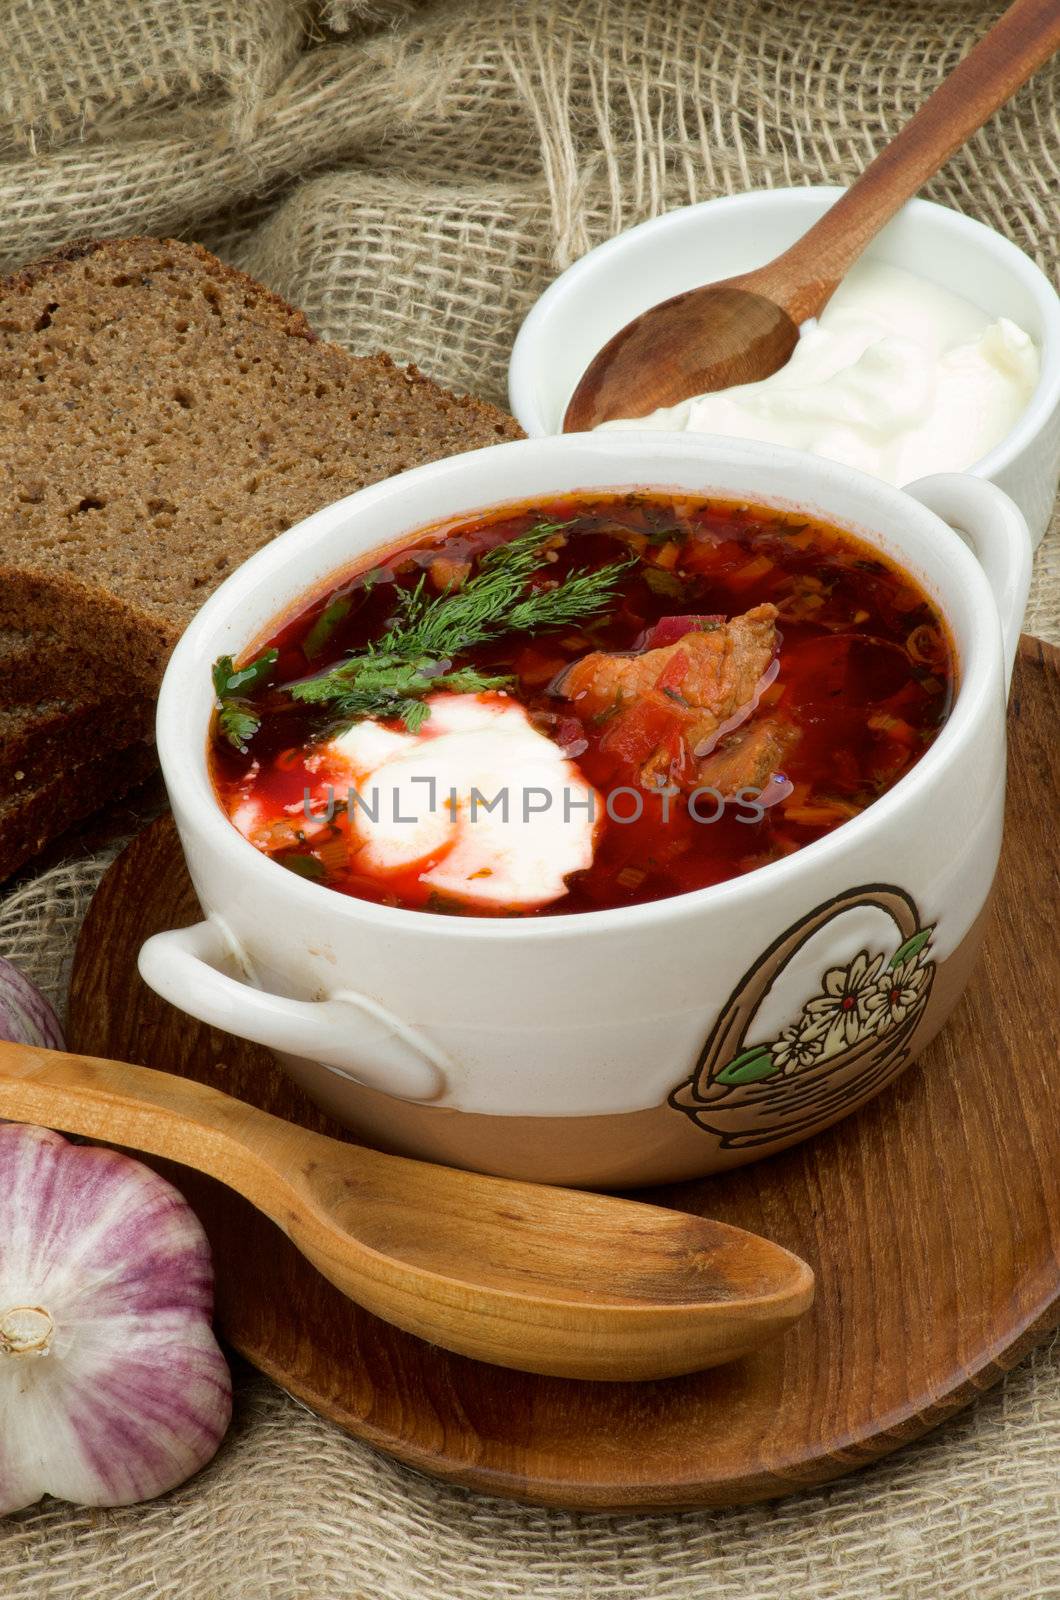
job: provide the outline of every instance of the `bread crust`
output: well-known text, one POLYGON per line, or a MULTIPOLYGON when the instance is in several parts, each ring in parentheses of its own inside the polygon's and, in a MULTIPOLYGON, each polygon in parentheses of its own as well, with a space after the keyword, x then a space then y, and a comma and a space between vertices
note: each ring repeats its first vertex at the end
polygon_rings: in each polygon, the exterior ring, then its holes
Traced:
POLYGON ((151 251, 159 248, 191 253, 206 272, 217 279, 237 283, 264 303, 269 303, 290 322, 289 333, 313 343, 319 342, 303 312, 241 270, 223 262, 199 244, 162 237, 138 235, 116 238, 78 236, 0 280, 0 300, 5 293, 31 290, 41 281, 54 275, 64 267, 88 257, 114 255, 116 260, 139 248, 151 251))

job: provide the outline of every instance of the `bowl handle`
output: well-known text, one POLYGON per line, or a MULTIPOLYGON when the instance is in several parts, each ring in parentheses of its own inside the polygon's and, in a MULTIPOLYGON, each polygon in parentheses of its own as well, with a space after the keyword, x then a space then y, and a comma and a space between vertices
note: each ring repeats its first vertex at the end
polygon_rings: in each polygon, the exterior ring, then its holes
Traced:
POLYGON ((993 591, 1003 635, 1007 687, 1011 679, 1030 585, 1033 546, 1027 524, 1020 510, 1005 493, 990 482, 962 473, 947 473, 928 476, 904 486, 906 492, 952 527, 978 558, 993 591))
POLYGON ((232 943, 219 923, 208 919, 190 927, 154 934, 141 948, 138 963, 140 975, 149 986, 176 1007, 211 1026, 286 1054, 314 1060, 359 1084, 410 1101, 436 1101, 446 1088, 446 1056, 417 1032, 370 997, 345 988, 317 1001, 302 1001, 270 993, 226 975, 218 966, 232 957, 232 943))

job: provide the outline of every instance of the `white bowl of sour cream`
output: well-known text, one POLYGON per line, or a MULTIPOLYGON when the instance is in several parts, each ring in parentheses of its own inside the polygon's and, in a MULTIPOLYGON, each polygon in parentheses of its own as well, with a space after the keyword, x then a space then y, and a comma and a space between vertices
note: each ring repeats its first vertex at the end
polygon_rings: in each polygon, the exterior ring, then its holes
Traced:
MULTIPOLYGON (((927 201, 913 200, 878 236, 815 324, 807 324, 791 362, 773 378, 607 427, 726 436, 792 446, 869 472, 899 486, 937 471, 966 471, 996 483, 1019 504, 1038 543, 1050 519, 1060 477, 1060 298, 1042 272, 1012 243, 979 222, 927 201)), ((590 360, 608 339, 640 311, 686 289, 763 265, 795 241, 843 192, 835 186, 755 191, 682 208, 632 228, 590 252, 557 279, 529 313, 514 344, 509 375, 511 410, 531 438, 559 433, 569 397, 590 360)))

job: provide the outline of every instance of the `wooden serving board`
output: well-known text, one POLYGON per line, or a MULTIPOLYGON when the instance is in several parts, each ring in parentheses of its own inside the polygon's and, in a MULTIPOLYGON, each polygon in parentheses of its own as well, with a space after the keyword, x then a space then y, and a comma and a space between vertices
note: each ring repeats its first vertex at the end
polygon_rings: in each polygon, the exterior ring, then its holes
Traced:
MULTIPOLYGON (((683 1379, 640 1385, 600 1385, 517 1375, 445 1353, 378 1321, 346 1300, 302 1259, 281 1233, 232 1193, 184 1169, 168 1169, 204 1220, 216 1255, 219 1324, 232 1345, 290 1392, 352 1433, 417 1468, 483 1491, 557 1506, 614 1509, 729 1505, 777 1496, 849 1472, 927 1431, 991 1385, 1060 1320, 1060 1127, 1057 1082, 1060 952, 1056 930, 1060 764, 1060 651, 1025 638, 1009 712, 1011 767, 1006 844, 985 952, 969 993, 941 1037, 895 1086, 858 1115, 803 1146, 733 1173, 647 1196, 765 1233, 807 1259, 818 1273, 818 1303, 784 1339, 739 1363, 683 1379)), ((201 1027, 147 991, 136 975, 136 951, 149 933, 199 918, 172 824, 164 818, 139 837, 113 866, 97 893, 78 946, 71 997, 70 1048, 185 1073, 304 1124, 338 1134, 259 1049, 201 1027)))

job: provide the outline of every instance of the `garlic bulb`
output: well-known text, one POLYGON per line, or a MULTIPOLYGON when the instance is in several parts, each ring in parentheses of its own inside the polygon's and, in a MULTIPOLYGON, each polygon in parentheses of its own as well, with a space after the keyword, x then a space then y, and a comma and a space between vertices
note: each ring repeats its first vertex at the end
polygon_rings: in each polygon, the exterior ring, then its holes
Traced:
POLYGON ((49 1001, 20 970, 6 959, 0 958, 0 1039, 52 1049, 64 1049, 64 1040, 58 1019, 49 1001))
POLYGON ((73 1144, 47 1129, 4 1123, 0 1127, 0 1516, 25 1507, 47 1494, 89 1506, 124 1505, 153 1497, 181 1483, 213 1457, 231 1418, 230 1373, 211 1330, 212 1272, 209 1248, 200 1224, 178 1192, 155 1172, 117 1151, 73 1144))

